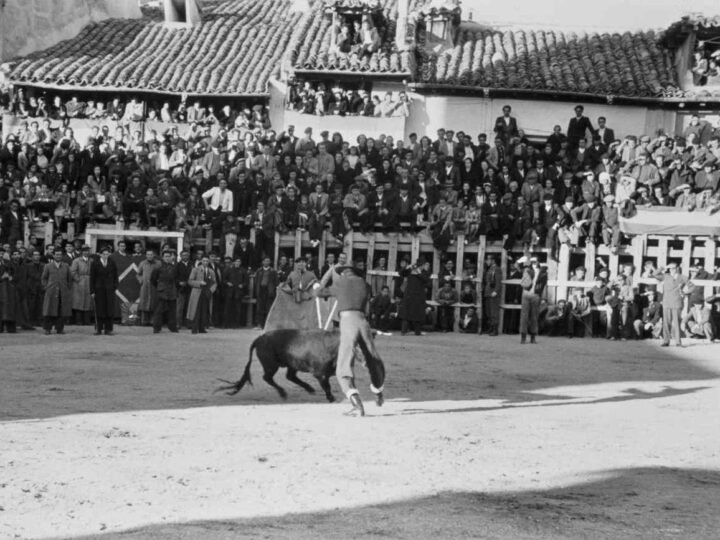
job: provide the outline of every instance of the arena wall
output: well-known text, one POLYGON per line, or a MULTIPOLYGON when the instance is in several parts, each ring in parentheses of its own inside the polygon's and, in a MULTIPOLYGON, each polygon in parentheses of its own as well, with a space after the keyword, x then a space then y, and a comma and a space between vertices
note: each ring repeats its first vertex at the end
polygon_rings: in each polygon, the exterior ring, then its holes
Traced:
POLYGON ((0 63, 18 55, 25 55, 52 46, 61 41, 76 36, 86 24, 110 18, 138 18, 142 16, 136 1, 102 0, 1 0, 0 5, 0 63))
MULTIPOLYGON (((564 132, 573 113, 574 103, 537 100, 500 99, 465 96, 445 96, 413 95, 412 112, 406 124, 406 136, 413 132, 433 136, 437 129, 451 127, 456 131, 461 130, 471 133, 474 140, 479 133, 486 133, 491 137, 495 118, 501 114, 502 107, 507 104, 513 108, 512 114, 518 119, 519 127, 530 136, 545 136, 550 134, 555 123, 561 125, 564 132)), ((644 133, 653 134, 659 127, 674 132, 676 125, 676 112, 649 108, 645 106, 625 106, 594 104, 584 104, 586 115, 596 124, 597 116, 606 116, 609 127, 614 129, 617 137, 638 133, 642 129, 644 133)))

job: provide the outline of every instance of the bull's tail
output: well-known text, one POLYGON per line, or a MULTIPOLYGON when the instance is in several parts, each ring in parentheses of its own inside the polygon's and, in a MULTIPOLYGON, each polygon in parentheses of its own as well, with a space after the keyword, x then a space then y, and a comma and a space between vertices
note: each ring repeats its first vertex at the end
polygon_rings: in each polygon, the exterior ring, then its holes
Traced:
POLYGON ((252 385, 250 370, 253 357, 253 353, 256 347, 257 340, 263 336, 256 338, 251 345, 249 352, 249 358, 243 374, 240 380, 233 382, 222 379, 217 379, 221 382, 226 383, 226 384, 215 389, 214 393, 225 391, 227 395, 235 395, 243 388, 246 383, 252 385))

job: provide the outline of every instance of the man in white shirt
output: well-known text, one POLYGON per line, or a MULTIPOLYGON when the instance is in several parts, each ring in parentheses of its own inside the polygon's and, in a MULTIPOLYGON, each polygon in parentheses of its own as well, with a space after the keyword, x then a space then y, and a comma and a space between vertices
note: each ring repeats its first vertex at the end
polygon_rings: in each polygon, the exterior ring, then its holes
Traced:
POLYGON ((232 212, 233 208, 233 192, 227 189, 227 181, 220 178, 218 186, 209 189, 202 194, 202 198, 213 230, 213 233, 216 237, 220 237, 222 223, 226 216, 232 212))

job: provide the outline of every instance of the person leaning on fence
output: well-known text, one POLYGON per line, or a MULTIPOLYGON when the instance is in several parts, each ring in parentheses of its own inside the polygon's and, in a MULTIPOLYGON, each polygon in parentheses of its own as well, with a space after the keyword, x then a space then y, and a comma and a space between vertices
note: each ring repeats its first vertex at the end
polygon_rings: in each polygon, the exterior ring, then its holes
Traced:
POLYGON ((521 343, 526 344, 527 334, 530 333, 530 343, 536 343, 536 337, 539 327, 539 317, 540 299, 547 283, 547 273, 546 269, 540 266, 536 257, 531 257, 528 262, 527 257, 521 257, 518 262, 522 262, 525 266, 521 282, 522 292, 520 325, 521 343))
POLYGON ((663 341, 661 346, 666 347, 670 345, 671 333, 678 346, 682 346, 681 341, 681 313, 684 301, 684 297, 690 284, 689 280, 679 272, 678 264, 672 262, 667 264, 667 269, 658 269, 652 276, 663 284, 663 296, 662 301, 663 313, 662 317, 663 321, 663 341))

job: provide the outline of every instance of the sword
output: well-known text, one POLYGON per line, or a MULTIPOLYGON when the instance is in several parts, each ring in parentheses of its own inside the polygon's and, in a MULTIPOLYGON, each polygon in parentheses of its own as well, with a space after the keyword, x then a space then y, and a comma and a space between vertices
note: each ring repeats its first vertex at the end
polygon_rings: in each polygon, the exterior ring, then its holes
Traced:
POLYGON ((335 300, 332 307, 328 317, 323 328, 324 330, 328 330, 328 328, 331 322, 335 312, 337 305, 337 300, 335 300))

